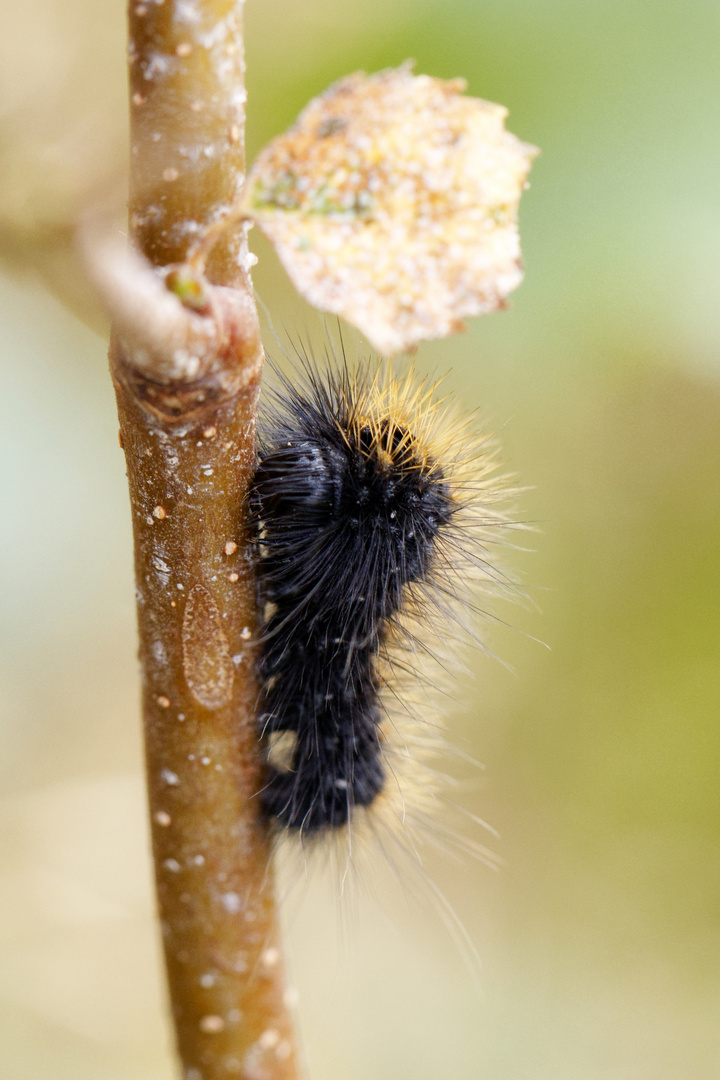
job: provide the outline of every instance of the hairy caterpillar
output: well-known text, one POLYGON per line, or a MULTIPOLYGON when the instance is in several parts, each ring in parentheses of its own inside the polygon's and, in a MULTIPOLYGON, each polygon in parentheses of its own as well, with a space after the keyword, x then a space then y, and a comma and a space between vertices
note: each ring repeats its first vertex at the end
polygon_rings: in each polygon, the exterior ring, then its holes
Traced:
POLYGON ((506 495, 506 486, 495 478, 495 445, 472 434, 471 425, 411 374, 397 379, 387 365, 365 362, 352 372, 345 363, 326 372, 307 359, 300 380, 284 380, 261 426, 259 460, 249 498, 256 546, 259 599, 265 616, 257 671, 261 686, 260 725, 268 756, 268 780, 260 796, 265 815, 283 828, 310 837, 356 826, 361 815, 389 814, 406 822, 423 819, 438 792, 438 779, 425 759, 439 725, 426 682, 435 683, 445 642, 456 640, 479 578, 491 590, 506 585, 486 555, 498 526, 508 523, 495 504, 506 495), (402 773, 411 772, 420 791, 420 806, 410 813, 403 799, 402 773))

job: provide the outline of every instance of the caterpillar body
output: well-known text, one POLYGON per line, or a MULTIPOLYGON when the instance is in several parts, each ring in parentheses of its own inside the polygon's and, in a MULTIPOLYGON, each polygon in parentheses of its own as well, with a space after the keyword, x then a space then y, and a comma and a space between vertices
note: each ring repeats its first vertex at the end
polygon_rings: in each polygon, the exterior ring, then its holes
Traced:
POLYGON ((476 578, 493 587, 502 580, 486 556, 496 528, 507 520, 494 506, 506 488, 491 477, 495 470, 494 445, 473 435, 469 424, 437 400, 434 391, 410 376, 397 378, 387 365, 366 362, 352 372, 345 363, 327 373, 308 360, 301 380, 285 380, 261 426, 258 463, 250 496, 260 604, 265 616, 258 664, 261 736, 268 751, 268 778, 260 797, 264 814, 281 828, 310 837, 357 825, 359 816, 384 808, 405 821, 407 813, 397 774, 411 771, 422 787, 422 803, 433 799, 438 784, 434 774, 414 754, 434 740, 438 709, 422 718, 423 673, 443 638, 456 638, 449 628, 463 622, 476 578), (414 684, 414 704, 403 703, 402 683, 414 684))

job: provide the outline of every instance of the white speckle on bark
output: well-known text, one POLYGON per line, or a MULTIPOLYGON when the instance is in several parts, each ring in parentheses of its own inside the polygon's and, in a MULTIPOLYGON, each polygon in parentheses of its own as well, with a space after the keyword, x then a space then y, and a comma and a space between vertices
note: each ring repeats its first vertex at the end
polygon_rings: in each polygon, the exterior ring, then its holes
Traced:
POLYGON ((180 782, 177 774, 168 769, 163 769, 161 773, 161 777, 166 784, 170 786, 177 786, 180 782))
POLYGON ((276 965, 280 958, 279 948, 271 946, 264 950, 261 956, 261 962, 266 967, 272 967, 276 965))
POLYGON ((228 914, 237 914, 241 910, 242 904, 240 896, 234 892, 226 892, 220 898, 220 902, 228 914))
POLYGON ((211 1014, 201 1018, 199 1022, 199 1027, 202 1032, 208 1034, 213 1034, 221 1032, 225 1028, 225 1023, 222 1017, 211 1014))
POLYGON ((165 75, 168 71, 169 67, 169 61, 166 55, 160 53, 156 53, 151 56, 143 73, 143 77, 148 81, 154 81, 165 75))
MULTIPOLYGON (((167 561, 162 558, 158 555, 157 555, 152 558, 152 564, 158 574, 163 585, 168 585, 171 569, 167 561)), ((151 523, 153 519, 149 517, 148 521, 151 523)))
POLYGON ((152 643, 152 653, 156 663, 163 665, 167 663, 167 656, 164 644, 161 640, 157 639, 152 643))
POLYGON ((280 1041, 279 1033, 274 1029, 267 1029, 256 1042, 251 1045, 246 1054, 243 1061, 242 1074, 246 1080, 269 1080, 276 1072, 273 1063, 280 1041), (274 1055, 270 1060, 269 1054, 274 1055))
POLYGON ((258 1040, 258 1043, 263 1050, 270 1050, 276 1047, 280 1041, 280 1034, 275 1028, 267 1028, 262 1034, 258 1040))
POLYGON ((248 273, 258 262, 258 258, 253 253, 246 249, 244 254, 241 254, 238 260, 239 265, 248 273))
POLYGON ((174 17, 176 22, 191 26, 198 25, 201 21, 201 15, 196 4, 190 0, 178 0, 174 9, 174 17))
POLYGON ((225 41, 229 33, 227 20, 218 20, 211 31, 199 36, 198 40, 203 47, 211 51, 216 45, 221 44, 225 41))
POLYGON ((173 858, 169 858, 163 861, 163 865, 167 870, 173 873, 177 873, 181 871, 181 866, 179 862, 173 858))

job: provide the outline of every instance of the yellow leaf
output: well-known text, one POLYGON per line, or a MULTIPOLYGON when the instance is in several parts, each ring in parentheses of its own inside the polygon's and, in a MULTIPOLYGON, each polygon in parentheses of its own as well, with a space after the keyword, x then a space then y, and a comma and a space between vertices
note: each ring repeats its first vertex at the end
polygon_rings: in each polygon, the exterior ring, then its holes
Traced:
POLYGON ((355 324, 379 351, 389 355, 412 348, 419 340, 443 337, 463 327, 463 318, 496 310, 522 279, 517 221, 518 203, 536 150, 505 130, 506 108, 464 95, 465 82, 413 75, 407 65, 371 76, 359 72, 336 83, 304 109, 294 126, 263 149, 249 174, 243 208, 270 239, 299 292, 316 307, 340 315, 355 324))

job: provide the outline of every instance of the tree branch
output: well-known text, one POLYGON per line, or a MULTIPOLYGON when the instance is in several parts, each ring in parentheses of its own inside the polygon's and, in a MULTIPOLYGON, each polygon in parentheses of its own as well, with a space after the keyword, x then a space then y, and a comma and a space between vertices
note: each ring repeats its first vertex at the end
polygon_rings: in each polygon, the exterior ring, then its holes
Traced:
POLYGON ((251 1080, 294 1080, 299 1075, 294 1038, 286 1004, 273 896, 269 835, 259 816, 257 794, 264 782, 258 750, 254 672, 255 592, 242 511, 255 460, 255 417, 263 355, 248 269, 251 263, 244 230, 222 231, 216 227, 230 212, 244 178, 244 71, 241 3, 224 0, 130 0, 131 141, 130 232, 140 255, 102 249, 95 257, 96 276, 115 323, 110 357, 128 473, 133 520, 148 784, 156 879, 173 1016, 186 1080, 225 1080, 233 1074, 251 1080), (203 275, 187 261, 209 230, 218 232, 203 275))
MULTIPOLYGON (((242 2, 237 0, 129 0, 130 39, 131 150, 130 225, 134 243, 155 266, 184 262, 192 245, 229 212, 236 202, 244 180, 245 72, 242 23, 242 2)), ((215 247, 207 274, 215 284, 250 286, 245 232, 233 230, 225 233, 215 247)))

